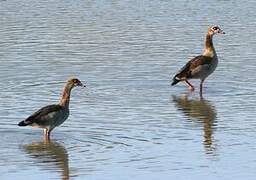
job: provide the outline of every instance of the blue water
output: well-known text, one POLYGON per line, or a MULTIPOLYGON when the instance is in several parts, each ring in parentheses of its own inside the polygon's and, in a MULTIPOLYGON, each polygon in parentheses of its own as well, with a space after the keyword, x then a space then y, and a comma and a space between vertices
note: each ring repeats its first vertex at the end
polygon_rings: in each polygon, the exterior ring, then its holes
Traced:
POLYGON ((97 179, 101 180, 126 179, 224 179, 232 179, 251 180, 255 179, 256 153, 255 142, 256 88, 254 71, 256 67, 255 10, 256 2, 251 0, 242 3, 238 1, 192 1, 188 0, 176 1, 118 1, 114 0, 110 1, 64 1, 6 0, 0 2, 0 119, 0 155, 0 179, 97 179), (214 36, 214 43, 219 59, 219 64, 215 72, 206 80, 203 99, 199 98, 198 81, 191 81, 197 87, 195 92, 189 93, 185 85, 181 83, 174 87, 170 87, 170 79, 188 60, 202 52, 204 38, 208 25, 218 24, 227 34, 214 36), (75 77, 86 83, 87 89, 75 88, 72 93, 69 118, 62 126, 55 129, 52 134, 52 141, 48 144, 42 140, 42 130, 28 127, 22 128, 16 124, 41 107, 58 102, 64 82, 70 77, 75 77))

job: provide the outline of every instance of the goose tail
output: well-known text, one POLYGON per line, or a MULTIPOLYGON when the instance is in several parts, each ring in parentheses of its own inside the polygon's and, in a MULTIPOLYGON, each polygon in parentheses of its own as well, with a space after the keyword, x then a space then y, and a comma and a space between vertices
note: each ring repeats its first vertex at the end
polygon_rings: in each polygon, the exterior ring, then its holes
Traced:
POLYGON ((172 86, 180 82, 182 80, 178 79, 179 78, 175 76, 173 79, 171 84, 172 86))
POLYGON ((20 122, 19 121, 18 126, 26 126, 30 124, 28 123, 24 120, 20 122))

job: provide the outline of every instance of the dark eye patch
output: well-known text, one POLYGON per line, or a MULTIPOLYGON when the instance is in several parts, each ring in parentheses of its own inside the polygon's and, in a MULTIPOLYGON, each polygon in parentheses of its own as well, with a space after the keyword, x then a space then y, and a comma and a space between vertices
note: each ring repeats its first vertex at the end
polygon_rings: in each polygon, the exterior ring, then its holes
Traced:
POLYGON ((219 28, 215 26, 214 28, 213 26, 213 30, 217 30, 219 28))
POLYGON ((73 83, 78 83, 78 79, 73 79, 73 83))

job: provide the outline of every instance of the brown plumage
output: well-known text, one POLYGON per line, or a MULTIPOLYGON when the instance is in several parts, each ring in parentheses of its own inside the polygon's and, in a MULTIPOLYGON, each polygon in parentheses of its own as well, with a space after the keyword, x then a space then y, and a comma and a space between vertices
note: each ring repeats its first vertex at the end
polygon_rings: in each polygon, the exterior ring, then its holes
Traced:
POLYGON ((19 125, 17 126, 29 126, 27 125, 34 127, 43 128, 44 130, 44 138, 48 140, 50 137, 50 133, 55 127, 60 125, 68 118, 69 114, 69 104, 71 91, 73 87, 80 86, 85 86, 78 79, 74 78, 72 78, 67 81, 64 87, 62 95, 58 104, 49 105, 42 108, 37 111, 30 116, 26 119, 17 124, 19 125))
MULTIPOLYGON (((180 72, 178 72, 175 76, 175 78, 180 78, 178 79, 182 80, 182 78, 190 79, 191 78, 195 78, 195 76, 200 76, 199 72, 194 72, 194 71, 197 67, 205 65, 209 65, 211 62, 212 59, 213 58, 201 55, 192 59, 182 68, 181 68, 180 72)), ((172 85, 174 85, 173 83, 172 85)))
POLYGON ((205 40, 205 44, 203 54, 196 57, 190 60, 186 65, 182 67, 178 73, 174 76, 173 81, 171 85, 174 85, 181 81, 185 81, 188 85, 191 90, 195 90, 194 89, 193 85, 187 80, 192 79, 199 79, 201 80, 200 87, 200 95, 202 95, 202 89, 204 80, 216 69, 218 62, 218 60, 216 52, 213 45, 212 38, 214 34, 226 34, 217 26, 213 26, 208 29, 205 40))

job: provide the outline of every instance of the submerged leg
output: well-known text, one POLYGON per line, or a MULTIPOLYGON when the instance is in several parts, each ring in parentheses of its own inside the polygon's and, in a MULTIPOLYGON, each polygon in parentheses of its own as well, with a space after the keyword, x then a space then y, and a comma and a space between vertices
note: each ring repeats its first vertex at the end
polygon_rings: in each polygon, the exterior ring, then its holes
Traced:
POLYGON ((48 140, 48 137, 47 139, 48 135, 48 129, 44 129, 44 140, 48 140))
POLYGON ((200 95, 202 98, 203 94, 203 84, 204 80, 201 80, 200 85, 200 95))
POLYGON ((189 86, 189 90, 194 91, 195 89, 193 85, 187 80, 185 80, 185 83, 189 86))
POLYGON ((44 140, 50 140, 50 134, 51 130, 45 129, 44 130, 44 140))

